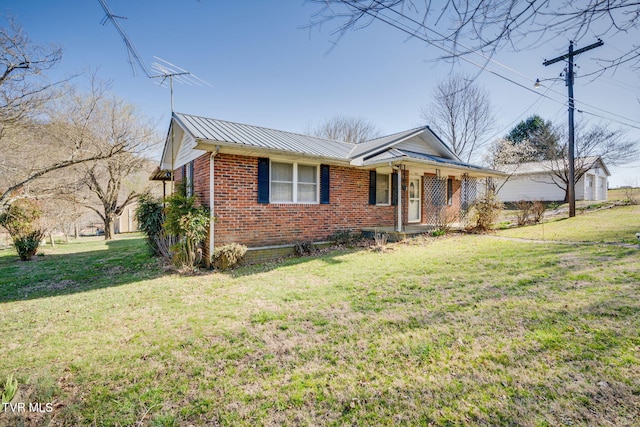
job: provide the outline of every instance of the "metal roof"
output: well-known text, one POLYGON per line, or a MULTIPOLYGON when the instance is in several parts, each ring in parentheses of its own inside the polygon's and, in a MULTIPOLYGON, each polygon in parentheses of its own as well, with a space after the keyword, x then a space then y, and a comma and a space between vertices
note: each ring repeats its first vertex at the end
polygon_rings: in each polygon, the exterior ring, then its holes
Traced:
MULTIPOLYGON (((513 175, 544 174, 553 171, 564 171, 566 167, 565 163, 562 158, 557 160, 548 160, 536 162, 528 162, 517 164, 510 164, 498 165, 499 169, 513 175)), ((606 174, 610 176, 610 174, 606 166, 599 156, 590 156, 588 157, 580 157, 576 158, 576 163, 583 165, 580 167, 588 167, 590 170, 599 161, 606 173, 606 174)))
POLYGON ((342 142, 261 127, 201 117, 179 113, 174 113, 174 117, 186 131, 190 133, 196 139, 227 143, 231 143, 266 149, 277 150, 308 155, 347 160, 355 144, 342 142))
POLYGON ((500 175, 503 173, 462 162, 440 138, 427 126, 419 127, 357 144, 343 142, 261 127, 179 113, 173 113, 173 120, 197 141, 223 145, 231 145, 318 157, 349 162, 360 165, 370 165, 379 163, 386 159, 411 160, 434 165, 441 164, 460 169, 483 171, 500 175), (436 150, 447 157, 441 157, 397 148, 398 143, 418 136, 423 143, 430 146, 437 145, 436 150), (429 135, 434 137, 424 138, 429 135))

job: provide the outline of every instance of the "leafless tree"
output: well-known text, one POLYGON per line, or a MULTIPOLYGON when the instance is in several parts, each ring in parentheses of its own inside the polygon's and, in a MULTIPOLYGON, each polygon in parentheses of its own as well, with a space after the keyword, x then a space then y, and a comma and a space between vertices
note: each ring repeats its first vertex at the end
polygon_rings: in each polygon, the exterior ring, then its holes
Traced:
MULTIPOLYGON (((579 41, 584 37, 591 40, 594 34, 601 36, 637 32, 640 25, 640 2, 631 0, 596 0, 556 2, 548 0, 521 1, 517 0, 452 0, 441 3, 428 0, 310 0, 320 5, 312 20, 312 25, 322 25, 331 22, 335 24, 335 36, 340 37, 348 31, 365 27, 377 19, 443 50, 443 57, 455 57, 475 53, 483 53, 490 56, 499 49, 506 47, 522 50, 534 45, 538 45, 560 35, 564 38, 579 41)), ((620 47, 622 53, 619 57, 606 59, 603 65, 610 67, 625 63, 640 61, 638 45, 620 47)))
POLYGON ((91 123, 86 126, 82 120, 75 121, 70 130, 80 135, 86 133, 91 136, 93 149, 98 153, 108 152, 114 147, 121 147, 117 152, 106 158, 83 162, 80 166, 74 169, 79 171, 82 184, 87 191, 79 193, 82 205, 98 214, 104 224, 105 239, 112 239, 114 232, 114 219, 148 187, 148 176, 152 168, 143 156, 159 140, 151 124, 139 114, 135 108, 121 99, 112 97, 102 99, 96 104, 93 99, 82 99, 78 101, 92 107, 93 115, 91 123), (140 180, 140 174, 145 175, 140 180))
POLYGON ((362 118, 342 115, 336 115, 321 122, 314 128, 306 130, 306 133, 315 136, 338 141, 354 143, 359 143, 381 136, 381 133, 374 124, 362 118))
MULTIPOLYGON (((564 127, 554 126, 548 124, 549 128, 545 130, 545 134, 553 136, 547 139, 549 148, 545 149, 541 144, 544 140, 540 139, 534 144, 527 140, 516 142, 506 139, 494 142, 490 148, 487 158, 492 167, 509 173, 509 177, 518 171, 521 166, 533 158, 540 160, 538 164, 544 169, 548 171, 554 184, 565 192, 565 201, 569 182, 568 161, 568 141, 567 132, 564 127), (545 155, 539 158, 542 149, 545 155)), ((576 126, 575 143, 575 159, 574 164, 575 176, 574 183, 578 182, 593 166, 598 159, 602 159, 605 165, 610 166, 624 165, 636 161, 640 158, 640 152, 637 141, 626 139, 626 133, 620 129, 612 130, 603 125, 587 125, 579 122, 576 126)))
POLYGON ((46 71, 57 64, 62 56, 60 48, 53 46, 39 46, 32 43, 16 23, 9 21, 0 28, 0 150, 3 154, 0 158, 0 214, 17 199, 44 195, 64 187, 58 181, 63 179, 65 174, 54 173, 80 164, 108 158, 126 149, 128 145, 122 140, 115 140, 109 145, 99 144, 95 136, 100 134, 92 126, 99 102, 105 96, 106 88, 95 84, 90 96, 84 100, 67 82, 50 83, 46 78, 46 71))
POLYGON ((422 117, 435 130, 437 134, 445 140, 456 154, 469 163, 480 148, 484 138, 492 131, 495 118, 488 93, 471 80, 459 75, 450 75, 448 79, 438 83, 434 90, 432 102, 427 106, 422 108, 422 117))
POLYGON ((5 21, 0 28, 0 139, 6 130, 17 127, 23 124, 27 118, 31 119, 38 116, 46 105, 56 94, 52 89, 56 86, 46 79, 45 72, 55 66, 61 59, 61 48, 53 45, 49 46, 36 45, 31 42, 20 26, 11 19, 5 20, 0 15, 0 22, 5 21))
MULTIPOLYGON (((626 139, 626 132, 619 129, 611 130, 603 125, 593 125, 588 127, 579 123, 576 127, 575 144, 575 160, 574 164, 575 174, 574 184, 578 182, 592 167, 599 157, 606 166, 617 166, 631 163, 640 159, 640 151, 638 147, 638 142, 626 139)), ((565 141, 561 146, 557 156, 541 164, 548 165, 554 184, 565 191, 565 200, 568 200, 566 194, 569 182, 568 169, 569 169, 567 152, 568 148, 566 133, 563 128, 556 128, 555 132, 561 136, 561 141, 565 141)))

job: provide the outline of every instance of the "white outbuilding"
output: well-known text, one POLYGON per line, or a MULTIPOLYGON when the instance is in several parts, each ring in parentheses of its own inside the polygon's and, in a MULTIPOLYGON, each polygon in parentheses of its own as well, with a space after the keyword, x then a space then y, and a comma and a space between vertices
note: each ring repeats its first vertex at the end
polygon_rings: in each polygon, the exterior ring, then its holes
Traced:
MULTIPOLYGON (((565 166, 562 161, 541 161, 510 165, 503 165, 497 168, 508 174, 506 181, 502 180, 498 186, 498 198, 504 202, 514 202, 522 200, 561 201, 565 200, 565 193, 566 185, 560 177, 567 175, 565 166)), ((610 172, 600 157, 577 157, 575 166, 576 176, 580 177, 575 186, 575 192, 576 200, 599 201, 607 200, 608 180, 610 172)))

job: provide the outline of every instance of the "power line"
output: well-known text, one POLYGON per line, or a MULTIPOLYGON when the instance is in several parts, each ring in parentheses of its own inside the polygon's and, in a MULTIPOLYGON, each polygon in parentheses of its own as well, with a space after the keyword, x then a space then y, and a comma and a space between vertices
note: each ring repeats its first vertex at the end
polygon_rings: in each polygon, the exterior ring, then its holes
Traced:
MULTIPOLYGON (((549 91, 556 95, 564 97, 565 95, 551 88, 542 95, 531 88, 518 82, 491 69, 487 68, 487 64, 483 65, 477 63, 464 56, 458 56, 450 49, 431 40, 427 37, 420 34, 417 30, 413 30, 405 24, 391 18, 383 14, 381 10, 373 13, 365 7, 360 7, 356 4, 350 4, 355 8, 361 12, 371 17, 389 25, 403 32, 443 51, 452 56, 462 60, 482 70, 490 73, 517 86, 553 102, 566 105, 565 101, 561 101, 553 98, 547 95, 549 91)), ((401 18, 409 21, 426 31, 432 32, 445 40, 450 40, 452 39, 428 27, 423 23, 416 20, 390 7, 385 6, 377 0, 371 0, 375 3, 394 13, 401 18)), ((533 81, 530 77, 524 75, 516 70, 501 63, 477 51, 473 51, 464 45, 458 42, 459 45, 484 59, 489 63, 490 62, 528 80, 533 81)), ((578 102, 583 105, 593 109, 602 111, 606 113, 632 123, 637 123, 637 121, 583 102, 578 99, 574 98, 574 102, 578 102)), ((634 128, 639 128, 632 124, 600 116, 594 113, 586 113, 627 126, 634 128)), ((625 60, 616 65, 619 65, 640 56, 640 52, 632 57, 625 60)), ((581 77, 591 76, 597 72, 593 72, 581 77)), ((581 49, 576 52, 581 53, 585 50, 581 49)), ((605 71, 614 65, 599 71, 605 71)))

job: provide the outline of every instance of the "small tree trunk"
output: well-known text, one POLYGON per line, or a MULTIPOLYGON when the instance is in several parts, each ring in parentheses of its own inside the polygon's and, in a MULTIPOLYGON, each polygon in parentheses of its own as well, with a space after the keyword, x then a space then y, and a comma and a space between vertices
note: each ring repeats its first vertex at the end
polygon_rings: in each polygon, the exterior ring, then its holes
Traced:
POLYGON ((104 224, 104 230, 105 240, 112 240, 114 234, 114 227, 113 218, 110 214, 105 217, 104 224))
POLYGON ((54 238, 52 233, 50 231, 49 235, 50 243, 52 248, 56 247, 55 246, 54 238))

